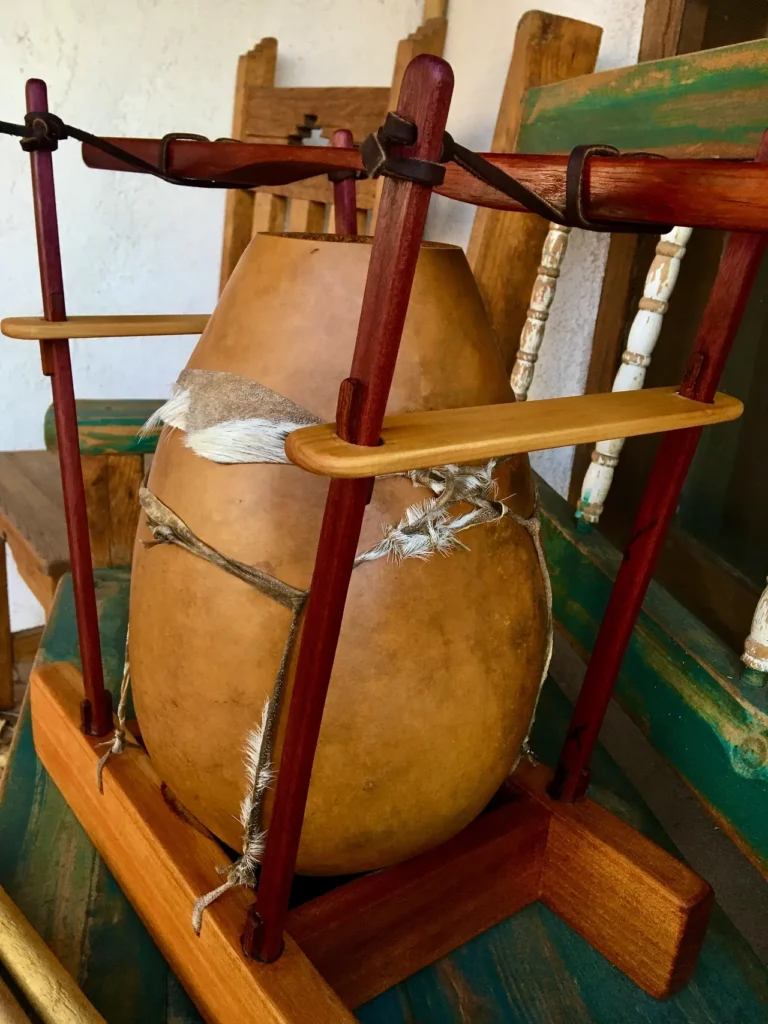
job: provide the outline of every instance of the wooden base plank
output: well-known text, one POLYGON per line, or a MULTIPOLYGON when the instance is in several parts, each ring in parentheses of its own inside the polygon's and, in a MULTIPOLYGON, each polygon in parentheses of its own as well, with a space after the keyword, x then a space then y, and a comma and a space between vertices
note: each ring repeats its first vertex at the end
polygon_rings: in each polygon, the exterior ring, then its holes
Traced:
POLYGON ((189 925, 193 899, 213 886, 223 857, 220 847, 176 814, 165 800, 148 757, 136 744, 107 765, 104 795, 91 783, 99 751, 79 730, 80 675, 69 662, 38 666, 31 677, 35 743, 40 757, 192 997, 207 1017, 225 1023, 242 1020, 242 1005, 256 1007, 264 1021, 352 1021, 337 995, 351 1008, 360 1005, 538 899, 646 991, 660 999, 677 990, 690 978, 703 940, 712 900, 710 887, 676 859, 589 799, 568 806, 547 797, 548 769, 523 762, 504 791, 503 801, 449 842, 406 863, 358 879, 290 912, 285 952, 273 965, 256 964, 242 956, 239 938, 250 898, 243 890, 228 893, 208 909, 199 939, 189 925))
POLYGON ((0 332, 8 337, 24 340, 42 340, 63 339, 190 335, 203 333, 211 314, 139 314, 133 315, 87 316, 72 316, 63 321, 53 322, 37 317, 9 317, 0 321, 0 332))
POLYGON ((357 1007, 538 899, 550 814, 532 799, 521 798, 486 814, 446 844, 389 870, 366 875, 290 912, 287 927, 294 940, 349 1007, 357 1007))
POLYGON ((713 903, 712 887, 685 865, 589 798, 570 805, 550 799, 545 790, 551 775, 548 769, 522 762, 513 779, 515 785, 550 813, 550 825, 541 882, 540 899, 597 950, 647 992, 657 998, 665 998, 682 988, 691 978, 702 946, 713 903))
POLYGON ((219 846, 169 810, 147 755, 137 746, 128 746, 122 755, 111 760, 105 772, 103 794, 95 787, 95 765, 100 755, 93 740, 79 730, 79 703, 83 693, 80 673, 68 662, 37 667, 31 680, 34 739, 38 755, 88 833, 192 998, 206 1017, 220 1024, 241 1024, 246 1010, 256 1020, 278 1024, 342 1024, 355 1020, 288 936, 284 954, 274 963, 266 966, 246 959, 240 949, 240 935, 251 900, 247 892, 235 890, 226 894, 208 909, 199 938, 190 925, 194 899, 217 884, 216 868, 225 860, 219 846))

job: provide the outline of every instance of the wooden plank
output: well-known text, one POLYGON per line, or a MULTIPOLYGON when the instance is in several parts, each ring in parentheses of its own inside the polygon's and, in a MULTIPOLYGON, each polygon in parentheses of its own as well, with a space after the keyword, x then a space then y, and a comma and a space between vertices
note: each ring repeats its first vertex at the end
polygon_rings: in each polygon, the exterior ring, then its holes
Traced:
POLYGON ((719 393, 713 403, 699 403, 680 397, 674 388, 658 388, 632 392, 620 392, 459 409, 424 412, 385 417, 379 446, 369 449, 340 439, 333 423, 301 428, 288 436, 285 451, 293 462, 312 472, 334 477, 367 477, 457 462, 464 463, 510 454, 560 447, 582 442, 671 431, 739 418, 744 408, 738 400, 719 393))
MULTIPOLYGON (((269 194, 285 198, 306 200, 331 205, 333 201, 333 187, 326 174, 288 184, 268 186, 256 190, 256 194, 269 194)), ((358 208, 366 210, 373 210, 375 203, 376 192, 380 182, 368 179, 356 181, 356 199, 358 208)))
POLYGON ((144 475, 143 454, 84 455, 81 460, 85 485, 92 558, 96 567, 130 566, 140 510, 139 491, 144 475))
POLYGON ((12 636, 13 648, 13 657, 14 663, 32 661, 37 653, 43 634, 43 626, 36 626, 14 632, 12 636))
MULTIPOLYGON (((739 657, 657 584, 652 582, 621 669, 616 696, 661 755, 672 764, 760 871, 768 876, 768 817, 754 812, 768 801, 768 703, 764 692, 741 681, 739 657)), ((578 532, 570 506, 541 480, 537 480, 542 510, 542 534, 551 574, 555 618, 571 643, 586 656, 592 647, 621 558, 619 552, 596 531, 578 532)))
MULTIPOLYGON (((247 136, 246 113, 246 98, 250 88, 273 86, 275 77, 278 45, 276 38, 267 37, 261 40, 249 51, 238 58, 233 109, 232 138, 244 140, 247 136)), ((228 190, 226 194, 220 277, 220 292, 224 286, 251 238, 251 226, 254 215, 254 193, 244 190, 228 190)))
POLYGON ((444 846, 385 871, 367 875, 293 910, 288 919, 288 932, 349 1008, 357 1007, 538 899, 540 879, 550 817, 533 800, 517 800, 484 816, 444 846))
POLYGON ((47 321, 37 317, 9 317, 0 321, 0 332, 9 337, 24 340, 32 340, 90 338, 109 338, 143 336, 171 336, 203 333, 209 319, 209 314, 150 315, 80 316, 74 316, 60 322, 47 321))
POLYGON ((147 755, 138 745, 132 745, 106 766, 103 795, 91 781, 101 751, 79 728, 79 704, 83 694, 80 672, 67 662, 37 667, 31 675, 31 689, 35 744, 38 755, 86 829, 203 1013, 221 1024, 241 1024, 244 1005, 261 1020, 283 1024, 350 1022, 354 1020, 289 937, 281 959, 267 966, 245 959, 239 940, 250 899, 245 891, 232 891, 208 909, 199 937, 191 926, 193 900, 217 884, 217 868, 223 863, 222 849, 170 809, 147 755))
POLYGON ((4 537, 0 535, 0 710, 12 709, 15 705, 14 688, 14 655, 10 621, 7 568, 7 557, 6 542, 4 537))
POLYGON ((323 136, 329 139, 337 128, 349 128, 358 143, 383 123, 389 97, 389 87, 300 87, 278 88, 248 85, 246 90, 244 131, 243 138, 300 141, 299 128, 319 128, 323 136))
POLYGON ((713 904, 712 888, 688 867, 589 798, 570 805, 549 798, 545 789, 552 775, 542 766, 534 767, 524 759, 510 781, 540 803, 551 815, 541 886, 541 900, 609 960, 655 998, 664 999, 687 984, 694 972, 713 904))
POLYGON ((766 124, 765 110, 768 99, 768 39, 759 39, 732 46, 653 61, 529 90, 525 97, 517 148, 522 153, 564 153, 587 139, 629 150, 641 149, 671 156, 738 158, 753 157, 766 124))
POLYGON ((306 233, 322 233, 325 225, 326 207, 323 203, 297 199, 292 199, 289 206, 287 230, 291 232, 306 233))
MULTIPOLYGON (((498 339, 508 371, 512 369, 547 228, 545 222, 533 215, 511 217, 501 210, 477 209, 468 248, 468 258, 498 339)), ((590 24, 537 11, 527 11, 519 22, 511 61, 492 142, 493 152, 510 152, 519 148, 518 137, 526 89, 593 72, 603 30, 590 24)))
MULTIPOLYGON (((151 415, 164 403, 165 399, 99 400, 80 400, 76 401, 80 449, 82 456, 111 455, 141 455, 152 454, 156 449, 160 428, 142 436, 139 432, 151 415)), ((48 407, 44 422, 44 441, 49 452, 55 452, 57 448, 56 430, 52 407, 48 407)))
POLYGON ((253 207, 253 215, 251 229, 251 237, 259 232, 281 232, 285 230, 287 205, 287 200, 283 197, 260 192, 254 194, 253 207))
POLYGON ((68 552, 58 460, 53 454, 43 451, 0 453, 0 526, 14 553, 20 572, 30 570, 54 576, 68 569, 68 552), (23 566, 16 558, 23 548, 27 549, 26 555, 21 555, 23 566))

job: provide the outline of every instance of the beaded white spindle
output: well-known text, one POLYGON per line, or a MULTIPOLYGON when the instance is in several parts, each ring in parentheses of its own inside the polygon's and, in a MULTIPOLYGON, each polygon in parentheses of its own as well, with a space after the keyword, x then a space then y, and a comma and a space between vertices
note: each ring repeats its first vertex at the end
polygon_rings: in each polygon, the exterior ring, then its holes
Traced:
POLYGON ((751 626, 751 631, 745 642, 742 660, 749 668, 759 672, 768 673, 768 586, 762 593, 755 610, 751 626))
POLYGON ((571 229, 551 222, 542 250, 541 262, 533 288, 524 326, 521 333, 519 347, 510 380, 517 401, 525 401, 533 378, 535 365, 543 339, 546 324, 554 297, 561 266, 566 252, 571 229))
MULTIPOLYGON (((611 391, 640 390, 643 386, 647 371, 679 273, 680 267, 692 229, 685 227, 674 227, 669 233, 662 235, 656 247, 654 259, 646 278, 643 295, 638 304, 638 311, 631 326, 625 351, 611 391)), ((597 523, 603 510, 625 439, 619 438, 596 443, 584 480, 576 517, 590 523, 597 523)))

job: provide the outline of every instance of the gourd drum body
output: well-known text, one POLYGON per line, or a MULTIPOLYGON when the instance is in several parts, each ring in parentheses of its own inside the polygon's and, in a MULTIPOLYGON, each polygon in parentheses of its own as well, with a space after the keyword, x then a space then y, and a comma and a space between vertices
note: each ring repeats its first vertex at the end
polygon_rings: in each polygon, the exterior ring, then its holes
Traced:
MULTIPOLYGON (((305 874, 337 874, 374 869, 408 858, 453 836, 479 813, 515 764, 532 719, 545 655, 547 614, 542 576, 532 535, 512 515, 464 530, 461 548, 427 559, 365 561, 354 569, 314 765, 297 869, 305 874)), ((245 787, 243 748, 274 688, 293 613, 220 567, 173 544, 146 544, 152 537, 142 517, 135 550, 132 583, 130 660, 137 717, 154 766, 178 799, 221 839, 239 851, 243 831, 236 817, 245 787)), ((244 254, 188 364, 188 369, 224 371, 256 381, 325 421, 333 421, 339 384, 349 371, 370 254, 370 241, 319 236, 257 235, 244 254)), ((164 428, 147 487, 207 545, 303 591, 309 588, 328 482, 289 464, 218 464, 186 448, 184 431, 164 428)), ((389 405, 389 414, 513 401, 512 393, 469 266, 460 248, 422 245, 389 405)), ((402 477, 377 479, 359 543, 361 553, 381 542, 383 528, 400 522, 409 506, 434 498, 433 492, 402 477)), ((517 456, 496 467, 497 497, 522 518, 531 516, 534 504, 527 458, 517 456)), ((278 775, 296 651, 295 644, 274 729, 273 770, 278 775)), ((269 827, 270 790, 263 808, 264 826, 269 827)))

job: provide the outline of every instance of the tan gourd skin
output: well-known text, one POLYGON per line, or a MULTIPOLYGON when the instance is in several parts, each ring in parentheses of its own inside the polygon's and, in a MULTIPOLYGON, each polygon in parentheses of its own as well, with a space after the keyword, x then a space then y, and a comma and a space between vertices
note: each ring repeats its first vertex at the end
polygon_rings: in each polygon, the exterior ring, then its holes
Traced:
MULTIPOLYGON (((525 529, 507 517, 461 534, 470 550, 397 565, 383 560, 359 566, 353 575, 313 773, 297 868, 305 874, 334 874, 373 869, 402 860, 447 839, 477 815, 512 768, 529 727, 543 663, 546 627, 543 585, 533 542, 525 529)), ((238 804, 244 792, 243 745, 273 687, 291 613, 219 569, 172 545, 143 546, 150 533, 141 523, 134 555, 131 607, 131 663, 137 716, 154 766, 182 802, 225 842, 239 850, 238 804)), ((188 364, 192 368, 225 370, 255 379, 328 421, 333 421, 339 381, 348 375, 370 252, 369 242, 334 241, 331 237, 257 235, 239 264, 188 364)), ((182 433, 165 429, 152 465, 149 486, 199 537, 227 555, 258 566, 297 588, 308 588, 328 483, 325 479, 286 465, 216 465, 184 449, 182 433)), ((389 405, 389 413, 509 401, 513 396, 464 253, 455 247, 425 245, 421 252, 389 405)), ((360 552, 380 540, 382 525, 398 522, 407 506, 430 495, 401 478, 378 481, 363 524, 360 552)), ((498 472, 500 497, 520 515, 529 516, 534 503, 527 458, 518 456, 498 472)), ((286 713, 282 713, 274 759, 278 770, 286 713)), ((290 672, 282 710, 290 698, 290 672)))

